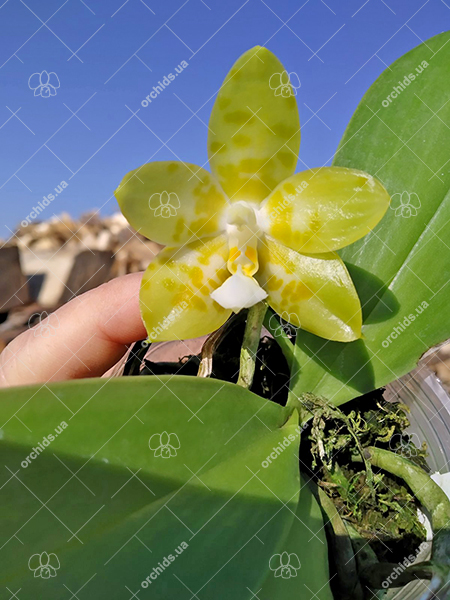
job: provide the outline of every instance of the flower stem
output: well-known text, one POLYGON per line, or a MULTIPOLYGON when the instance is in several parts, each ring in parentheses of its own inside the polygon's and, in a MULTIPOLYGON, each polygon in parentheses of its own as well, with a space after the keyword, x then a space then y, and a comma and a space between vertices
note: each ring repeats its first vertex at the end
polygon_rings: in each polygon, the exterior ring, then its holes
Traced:
MULTIPOLYGON (((275 313, 272 311, 268 311, 264 320, 264 325, 266 328, 272 335, 279 346, 287 362, 290 376, 288 391, 288 395, 287 406, 295 406, 298 410, 299 398, 293 391, 294 379, 298 377, 299 369, 299 364, 296 355, 296 350, 297 346, 293 343, 280 325, 275 326, 272 318, 275 313)), ((309 416, 303 414, 302 418, 309 419, 309 416)), ((300 328, 297 331, 297 336, 300 335, 300 328)))
POLYGON ((272 311, 266 313, 264 320, 264 325, 266 328, 272 335, 279 346, 287 362, 290 372, 292 372, 296 360, 294 354, 294 345, 291 341, 288 336, 280 325, 274 326, 272 318, 274 314, 272 311))
POLYGON ((261 330, 265 314, 267 310, 267 304, 264 302, 260 302, 249 308, 245 329, 243 341, 240 354, 240 370, 237 384, 245 388, 249 389, 252 385, 255 369, 256 354, 258 349, 260 338, 261 330))

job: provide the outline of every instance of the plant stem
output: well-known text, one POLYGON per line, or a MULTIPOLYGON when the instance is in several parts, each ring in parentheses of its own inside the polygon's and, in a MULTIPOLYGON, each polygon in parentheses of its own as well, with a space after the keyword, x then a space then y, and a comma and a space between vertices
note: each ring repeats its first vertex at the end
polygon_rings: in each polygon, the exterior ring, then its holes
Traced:
POLYGON ((364 448, 365 460, 370 460, 373 466, 380 468, 404 480, 408 485, 421 504, 430 512, 433 530, 435 534, 440 531, 448 529, 450 521, 450 502, 445 493, 431 478, 423 469, 417 466, 407 459, 392 452, 375 447, 364 448))
POLYGON ((264 325, 271 334, 278 344, 288 364, 289 371, 292 372, 292 367, 295 361, 294 350, 294 346, 285 332, 281 326, 274 327, 271 321, 274 313, 267 312, 264 319, 264 325))
MULTIPOLYGON (((264 325, 266 328, 272 335, 279 346, 287 362, 290 376, 288 391, 288 396, 287 405, 298 407, 298 402, 299 398, 292 392, 292 388, 293 376, 296 375, 299 369, 298 362, 295 355, 295 346, 291 341, 281 326, 274 327, 272 319, 274 312, 270 311, 266 315, 264 321, 264 325)), ((300 331, 299 329, 297 334, 298 336, 300 331)))
POLYGON ((240 354, 240 370, 237 384, 245 388, 249 389, 252 385, 255 369, 256 354, 258 349, 262 325, 267 309, 267 304, 264 302, 260 302, 249 308, 248 312, 243 341, 240 354))
MULTIPOLYGON (((433 533, 432 560, 424 565, 417 565, 417 569, 423 566, 431 566, 432 581, 427 593, 421 598, 428 599, 435 598, 446 598, 450 587, 450 501, 445 493, 431 478, 425 471, 407 459, 392 452, 375 447, 369 447, 364 449, 367 458, 371 461, 372 465, 382 469, 398 477, 402 478, 422 505, 429 511, 433 533), (433 594, 436 590, 440 590, 439 596, 433 594)), ((412 569, 408 567, 408 572, 412 569)))

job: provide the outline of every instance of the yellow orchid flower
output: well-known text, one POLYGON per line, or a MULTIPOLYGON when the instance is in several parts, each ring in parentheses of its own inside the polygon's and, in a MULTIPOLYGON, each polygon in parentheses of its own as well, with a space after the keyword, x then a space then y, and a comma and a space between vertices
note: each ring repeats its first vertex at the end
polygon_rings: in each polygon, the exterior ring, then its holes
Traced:
POLYGON ((275 94, 269 83, 274 75, 287 73, 280 62, 267 48, 255 47, 242 55, 234 65, 223 83, 213 107, 209 125, 208 151, 212 174, 193 164, 173 161, 148 163, 127 174, 115 193, 123 214, 134 228, 148 238, 167 246, 151 263, 144 274, 140 294, 141 311, 150 341, 194 338, 217 330, 235 312, 264 300, 279 314, 288 315, 291 323, 324 338, 346 342, 360 338, 362 321, 360 301, 345 265, 335 251, 363 237, 379 222, 389 206, 389 195, 380 182, 368 174, 352 169, 327 167, 294 174, 300 145, 300 130, 297 104, 290 82, 284 82, 284 94, 275 94))

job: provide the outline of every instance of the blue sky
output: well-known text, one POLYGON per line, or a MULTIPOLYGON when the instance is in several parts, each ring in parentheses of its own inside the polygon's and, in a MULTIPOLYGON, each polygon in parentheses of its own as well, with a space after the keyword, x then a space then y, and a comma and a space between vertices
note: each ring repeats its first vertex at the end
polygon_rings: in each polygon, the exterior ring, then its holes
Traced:
POLYGON ((422 41, 450 27, 450 3, 437 0, 269 0, 91 0, 0 0, 0 201, 2 209, 0 237, 7 238, 14 227, 64 180, 68 185, 41 215, 45 219, 65 211, 75 216, 94 208, 106 215, 119 210, 112 194, 124 174, 148 161, 179 158, 202 166, 207 160, 206 143, 208 118, 217 92, 227 72, 239 55, 254 45, 265 45, 281 59, 287 71, 297 73, 302 83, 297 96, 302 127, 302 138, 298 170, 329 163, 351 116, 366 90, 389 64, 422 41), (51 97, 35 96, 29 85, 30 76, 44 71, 56 73, 60 86, 51 97), (142 107, 141 102, 165 75, 172 73, 183 60, 189 64, 149 106, 142 107))

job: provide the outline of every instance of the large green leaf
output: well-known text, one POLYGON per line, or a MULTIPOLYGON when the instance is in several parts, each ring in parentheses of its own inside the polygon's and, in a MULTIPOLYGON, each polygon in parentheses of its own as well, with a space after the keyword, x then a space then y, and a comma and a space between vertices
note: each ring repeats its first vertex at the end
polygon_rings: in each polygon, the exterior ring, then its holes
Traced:
POLYGON ((335 165, 361 169, 379 178, 392 196, 391 208, 373 232, 340 252, 354 280, 363 308, 364 325, 363 330, 364 339, 348 344, 328 342, 302 331, 296 350, 300 368, 294 379, 294 392, 308 391, 324 395, 337 404, 393 381, 413 369, 421 355, 430 347, 450 337, 449 287, 450 267, 450 161, 450 33, 443 33, 412 50, 389 67, 371 87, 360 103, 344 135, 334 161, 335 165))
POLYGON ((0 394, 0 550, 2 584, 14 592, 20 589, 20 600, 68 598, 82 588, 79 598, 130 598, 130 590, 141 598, 191 599, 197 593, 202 600, 226 597, 248 600, 267 575, 271 556, 279 551, 292 526, 299 498, 298 427, 295 414, 232 384, 212 380, 161 377, 85 381, 3 390, 0 394), (41 555, 41 564, 47 564, 47 555, 56 555, 61 566, 56 571, 39 569, 39 557, 35 556, 29 569, 30 556, 41 555), (158 446, 167 444, 172 457, 159 456, 158 446), (268 468, 265 460, 284 441, 268 468), (63 421, 68 425, 55 435, 55 430, 63 421), (145 579, 157 568, 146 587, 145 579), (177 434, 161 439, 160 433, 177 434), (48 578, 33 575, 57 574, 48 578))
POLYGON ((333 596, 330 587, 328 556, 328 551, 323 520, 321 510, 306 481, 302 476, 300 495, 295 518, 288 536, 282 547, 282 551, 288 554, 283 555, 280 550, 280 560, 284 563, 289 561, 290 568, 284 572, 271 571, 267 576, 262 589, 257 596, 261 600, 297 600, 301 598, 323 600, 332 600, 333 596), (288 555, 297 555, 299 570, 294 570, 295 558, 288 555))

